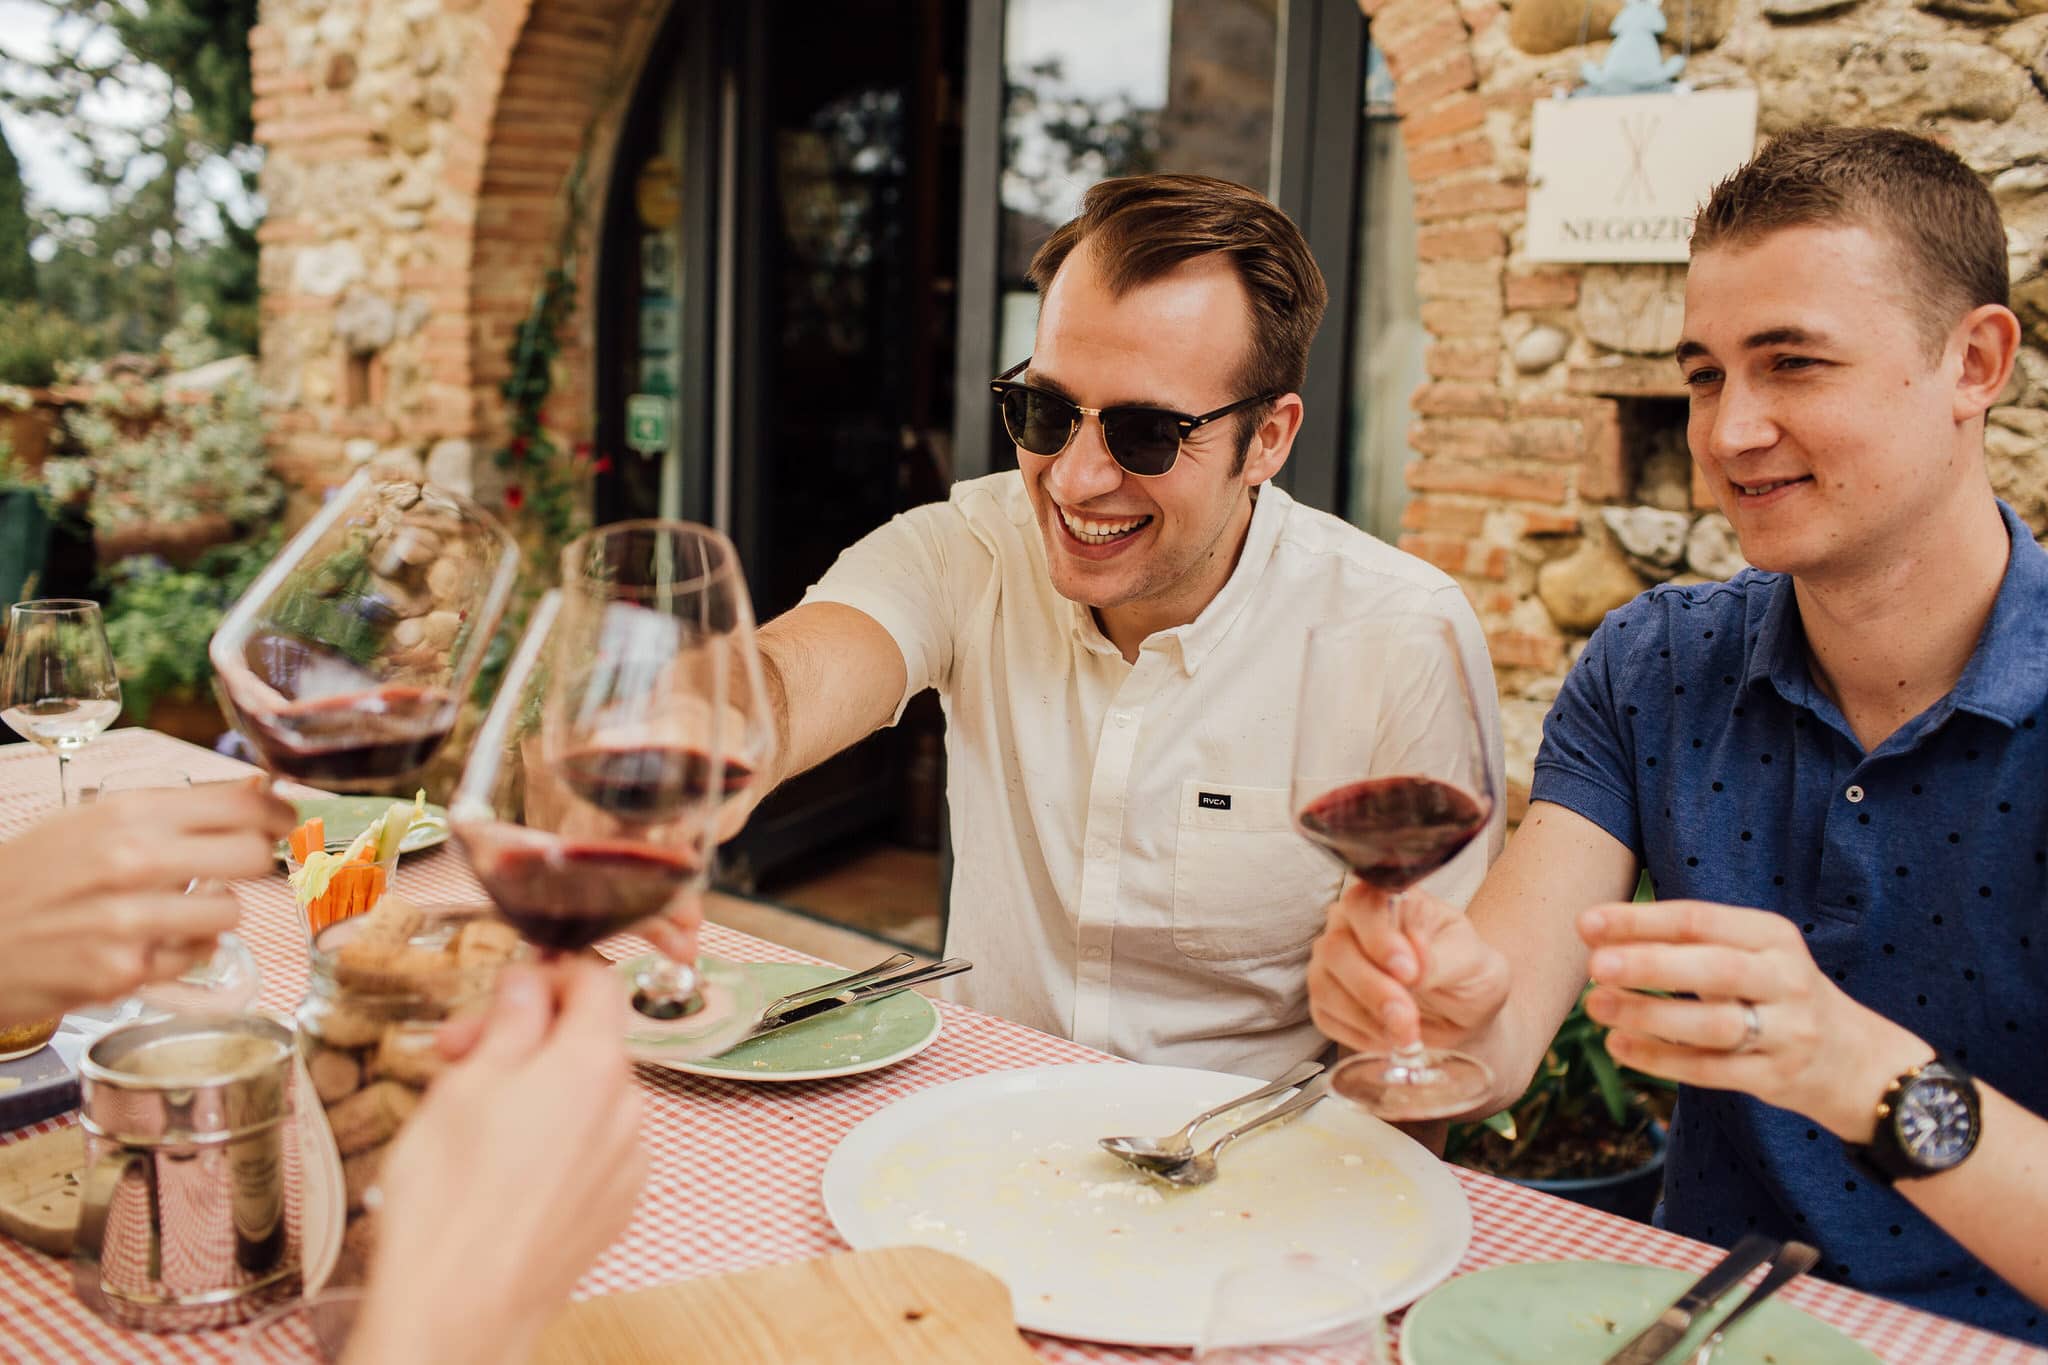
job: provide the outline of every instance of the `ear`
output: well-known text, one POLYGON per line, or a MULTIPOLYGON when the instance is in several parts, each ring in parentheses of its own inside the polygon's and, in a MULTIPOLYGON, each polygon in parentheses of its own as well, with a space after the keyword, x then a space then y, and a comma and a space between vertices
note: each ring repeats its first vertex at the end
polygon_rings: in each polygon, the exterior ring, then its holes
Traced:
POLYGON ((1254 433, 1240 477, 1247 487, 1270 481, 1285 464, 1303 419, 1304 406, 1299 393, 1288 393, 1275 400, 1268 408, 1254 433))
POLYGON ((2021 337, 2021 327, 2013 311, 2001 305, 1985 304, 1969 312, 1956 326, 1951 344, 1960 348, 1960 360, 1953 405, 1955 421, 1964 422, 1982 416, 1995 402, 2006 386, 2013 371, 2021 337))

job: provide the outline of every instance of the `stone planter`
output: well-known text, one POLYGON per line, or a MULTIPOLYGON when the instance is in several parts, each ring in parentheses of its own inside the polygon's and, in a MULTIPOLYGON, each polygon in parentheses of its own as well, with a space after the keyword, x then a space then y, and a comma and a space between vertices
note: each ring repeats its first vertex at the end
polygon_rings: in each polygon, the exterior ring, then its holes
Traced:
POLYGON ((1633 1170, 1600 1177, 1573 1179, 1521 1179, 1511 1176, 1505 1177, 1525 1186, 1600 1210, 1649 1223, 1661 1193, 1668 1138, 1665 1124, 1653 1122, 1650 1130, 1654 1153, 1650 1160, 1633 1170))
POLYGON ((9 443, 16 459, 24 469, 31 472, 39 470, 48 456, 61 414, 70 403, 53 390, 31 389, 26 391, 34 401, 31 406, 21 410, 0 404, 0 437, 9 443))
POLYGON ((179 522, 131 522, 94 531, 94 538, 98 561, 103 568, 135 555, 156 555, 179 567, 189 567, 208 548, 234 540, 237 531, 224 514, 210 513, 199 517, 179 522))

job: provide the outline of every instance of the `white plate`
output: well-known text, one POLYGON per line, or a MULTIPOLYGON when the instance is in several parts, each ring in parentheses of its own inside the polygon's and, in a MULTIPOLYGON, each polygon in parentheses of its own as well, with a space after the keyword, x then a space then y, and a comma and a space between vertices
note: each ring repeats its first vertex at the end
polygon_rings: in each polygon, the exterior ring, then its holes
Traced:
MULTIPOLYGON (((1135 1346, 1192 1347, 1216 1279, 1236 1265, 1303 1249, 1353 1268, 1392 1312, 1445 1279, 1461 1260, 1470 1237, 1471 1216, 1461 1188, 1444 1165, 1399 1131, 1339 1100, 1326 1100, 1295 1120, 1248 1136, 1224 1154, 1218 1181, 1193 1191, 1167 1189, 1098 1149, 1100 1135, 1170 1133, 1194 1113, 1257 1087, 1256 1079, 1198 1070, 1117 1064, 1079 1064, 984 1075, 914 1094, 869 1117, 842 1140, 827 1163, 822 1186, 828 1214, 852 1248, 924 1244, 968 1257, 1007 1282, 1020 1327, 1056 1335, 1135 1346)), ((1221 1134, 1219 1123, 1198 1132, 1198 1142, 1221 1134)))

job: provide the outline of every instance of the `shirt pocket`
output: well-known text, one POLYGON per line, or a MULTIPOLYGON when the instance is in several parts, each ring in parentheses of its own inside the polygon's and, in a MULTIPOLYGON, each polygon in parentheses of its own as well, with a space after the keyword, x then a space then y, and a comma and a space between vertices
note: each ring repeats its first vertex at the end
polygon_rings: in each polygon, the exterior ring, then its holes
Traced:
POLYGON ((1288 789, 1221 784, 1190 779, 1182 784, 1172 882, 1172 930, 1175 949, 1189 958, 1208 961, 1236 961, 1279 957, 1304 951, 1323 928, 1327 908, 1341 889, 1342 871, 1293 828, 1288 789))

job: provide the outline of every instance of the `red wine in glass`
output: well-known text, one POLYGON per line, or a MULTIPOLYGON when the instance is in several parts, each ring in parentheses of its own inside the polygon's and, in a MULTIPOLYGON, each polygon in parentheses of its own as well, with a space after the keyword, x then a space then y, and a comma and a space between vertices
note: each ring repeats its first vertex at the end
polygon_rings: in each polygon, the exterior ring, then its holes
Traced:
POLYGON ((548 953, 578 951, 659 914, 695 871, 692 863, 680 850, 615 839, 563 839, 503 824, 463 825, 456 827, 475 873, 501 914, 525 938, 548 953))
POLYGON ((1356 782, 1325 793, 1299 812, 1300 829, 1344 861, 1361 880, 1389 893, 1402 891, 1449 862, 1485 829, 1491 804, 1448 782, 1422 776, 1404 775, 1356 782))
POLYGON ((570 752, 554 763, 555 775, 579 797, 620 820, 641 823, 663 823, 677 818, 715 791, 722 798, 742 791, 753 776, 750 766, 733 759, 726 760, 715 775, 712 757, 700 750, 683 745, 648 743, 616 746, 594 745, 570 752))
POLYGON ((246 734, 272 772, 310 785, 339 788, 396 781, 423 767, 452 729, 458 712, 450 697, 440 690, 395 683, 360 691, 291 702, 268 712, 252 708, 241 712, 246 734))

